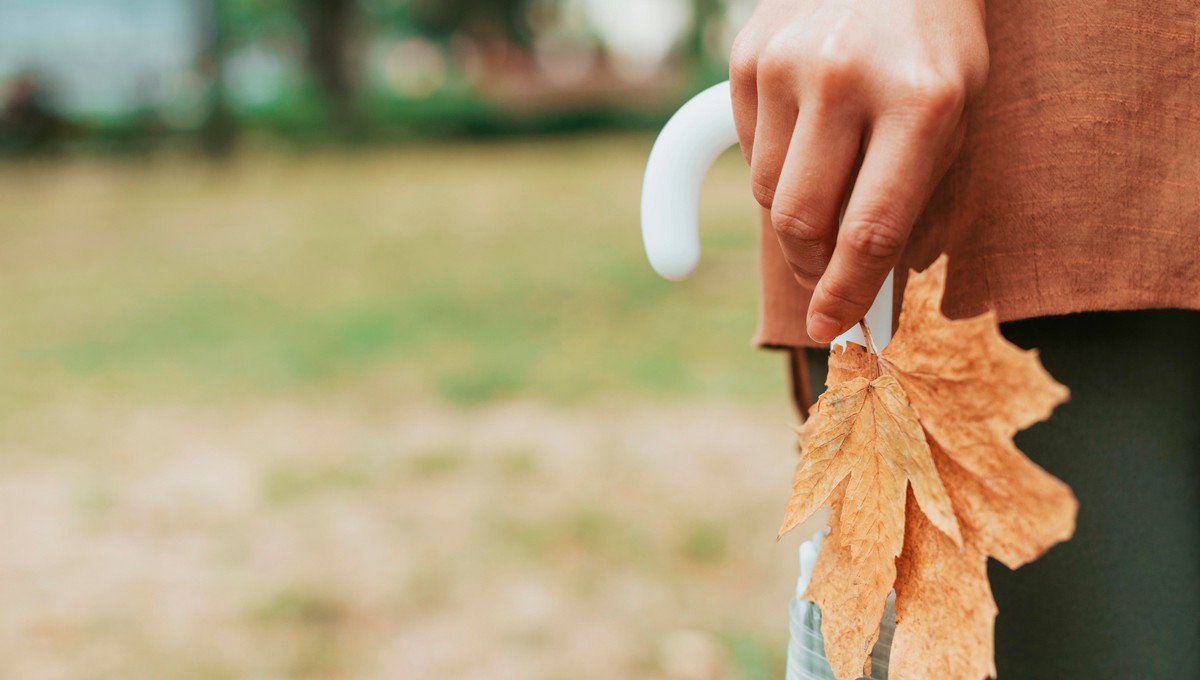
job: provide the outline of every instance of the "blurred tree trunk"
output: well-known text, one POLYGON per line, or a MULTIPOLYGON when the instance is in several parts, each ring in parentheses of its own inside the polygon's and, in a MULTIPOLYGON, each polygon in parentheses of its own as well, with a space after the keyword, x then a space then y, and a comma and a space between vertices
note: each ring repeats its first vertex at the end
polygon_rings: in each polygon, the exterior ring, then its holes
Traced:
POLYGON ((300 0, 301 14, 308 38, 308 64, 320 88, 327 98, 332 108, 333 124, 343 133, 353 131, 358 118, 355 103, 355 83, 352 54, 355 21, 357 14, 357 0, 300 0))
POLYGON ((226 72, 224 57, 229 45, 229 16, 223 0, 197 0, 198 25, 200 33, 200 51, 198 57, 198 69, 209 81, 208 107, 200 128, 200 143, 204 152, 213 157, 220 157, 229 154, 235 145, 237 136, 237 123, 229 107, 226 72))

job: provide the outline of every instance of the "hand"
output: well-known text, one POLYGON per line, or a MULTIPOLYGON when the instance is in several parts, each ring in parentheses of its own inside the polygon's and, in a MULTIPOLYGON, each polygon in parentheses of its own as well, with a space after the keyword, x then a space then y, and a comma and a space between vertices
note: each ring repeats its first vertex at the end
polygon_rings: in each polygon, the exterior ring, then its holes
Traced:
POLYGON ((897 264, 912 227, 939 180, 958 153, 964 130, 964 105, 986 80, 988 61, 982 0, 761 0, 747 27, 737 37, 730 63, 735 117, 743 151, 751 165, 754 196, 768 210, 783 253, 799 282, 814 290, 807 321, 808 334, 817 342, 829 342, 863 318, 891 269, 897 264))

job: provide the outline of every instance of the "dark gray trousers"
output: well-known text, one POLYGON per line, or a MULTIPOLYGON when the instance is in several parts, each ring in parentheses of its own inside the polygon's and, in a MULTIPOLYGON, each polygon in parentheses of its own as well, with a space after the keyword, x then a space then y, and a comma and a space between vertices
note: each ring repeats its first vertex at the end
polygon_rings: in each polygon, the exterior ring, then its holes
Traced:
MULTIPOLYGON (((1071 400, 1056 410, 1051 419, 1016 435, 1016 444, 1039 465, 1071 485, 1081 502, 1076 536, 1033 563, 1013 572, 993 560, 988 571, 999 610, 996 632, 997 669, 1002 680, 1200 678, 1200 312, 1176 310, 1076 314, 1003 324, 1002 333, 1019 347, 1038 348, 1047 371, 1071 389, 1071 400)), ((824 352, 807 351, 806 361, 812 394, 821 394, 826 370, 824 352)))

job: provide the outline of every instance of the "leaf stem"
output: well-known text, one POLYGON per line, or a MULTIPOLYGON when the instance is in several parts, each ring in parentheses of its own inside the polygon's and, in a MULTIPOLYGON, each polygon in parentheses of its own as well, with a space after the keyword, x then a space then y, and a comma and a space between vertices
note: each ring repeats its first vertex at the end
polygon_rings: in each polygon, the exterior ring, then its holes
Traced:
POLYGON ((859 323, 870 354, 874 357, 877 377, 887 373, 887 371, 883 364, 879 350, 876 346, 868 324, 864 318, 859 323))

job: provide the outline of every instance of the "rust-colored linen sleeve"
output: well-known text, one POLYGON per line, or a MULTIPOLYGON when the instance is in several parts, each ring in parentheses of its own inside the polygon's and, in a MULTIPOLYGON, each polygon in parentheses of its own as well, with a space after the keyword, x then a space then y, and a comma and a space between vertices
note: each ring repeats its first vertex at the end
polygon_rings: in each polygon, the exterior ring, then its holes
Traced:
MULTIPOLYGON (((895 294, 898 303, 909 269, 923 269, 942 252, 950 253, 950 266, 944 312, 956 318, 995 309, 1003 321, 1084 311, 1165 308, 1200 309, 1200 4, 1192 0, 991 0, 987 4, 991 70, 985 90, 970 106, 963 152, 939 185, 917 224, 897 271, 895 294)), ((809 292, 794 282, 767 224, 762 236, 762 318, 756 339, 761 346, 814 346, 803 330, 809 292)))
POLYGON ((759 262, 761 287, 759 324, 755 337, 755 344, 760 347, 817 346, 808 336, 806 330, 806 316, 811 292, 802 287, 793 276, 772 229, 769 211, 760 210, 759 262))

